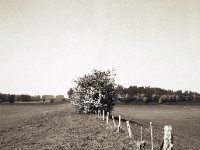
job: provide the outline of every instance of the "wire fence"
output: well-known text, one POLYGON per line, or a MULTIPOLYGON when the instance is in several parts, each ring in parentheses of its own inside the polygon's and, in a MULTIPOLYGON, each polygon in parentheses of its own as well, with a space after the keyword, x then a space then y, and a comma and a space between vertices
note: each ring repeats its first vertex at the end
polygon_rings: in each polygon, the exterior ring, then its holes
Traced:
MULTIPOLYGON (((126 133, 128 138, 132 141, 133 145, 130 149, 133 150, 148 150, 146 149, 154 150, 159 148, 159 150, 172 150, 173 148, 173 137, 172 126, 170 125, 165 125, 164 128, 163 137, 162 141, 159 146, 156 147, 155 145, 154 132, 154 126, 152 122, 149 123, 149 127, 145 128, 142 126, 136 128, 137 125, 132 122, 134 121, 131 121, 123 119, 121 115, 115 116, 112 115, 108 112, 103 111, 105 110, 98 110, 94 117, 97 118, 102 121, 105 122, 106 127, 108 127, 114 131, 112 132, 122 133, 126 133), (135 129, 134 131, 133 133, 133 129, 135 129), (149 138, 146 137, 150 136, 149 137, 149 138)), ((156 145, 158 145, 158 142, 156 142, 156 145)))

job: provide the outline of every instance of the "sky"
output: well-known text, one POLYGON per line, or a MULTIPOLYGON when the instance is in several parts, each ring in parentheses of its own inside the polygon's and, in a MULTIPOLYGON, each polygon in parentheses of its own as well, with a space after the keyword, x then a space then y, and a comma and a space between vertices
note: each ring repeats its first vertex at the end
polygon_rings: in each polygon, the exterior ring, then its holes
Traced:
POLYGON ((115 79, 116 83, 127 87, 131 85, 158 87, 175 90, 190 90, 200 92, 200 0, 103 0, 0 0, 0 93, 41 95, 46 94, 62 94, 66 95, 69 88, 74 86, 73 80, 80 76, 90 72, 94 69, 105 70, 114 68, 116 75, 115 79))

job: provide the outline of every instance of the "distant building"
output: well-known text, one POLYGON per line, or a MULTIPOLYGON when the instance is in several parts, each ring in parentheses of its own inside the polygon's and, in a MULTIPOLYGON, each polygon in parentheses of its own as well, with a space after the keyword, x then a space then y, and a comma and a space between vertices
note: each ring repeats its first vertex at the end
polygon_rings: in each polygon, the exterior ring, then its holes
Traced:
POLYGON ((56 95, 55 99, 56 101, 60 101, 64 100, 64 95, 56 95))
POLYGON ((31 101, 40 101, 41 100, 40 95, 34 95, 36 96, 31 96, 31 101))

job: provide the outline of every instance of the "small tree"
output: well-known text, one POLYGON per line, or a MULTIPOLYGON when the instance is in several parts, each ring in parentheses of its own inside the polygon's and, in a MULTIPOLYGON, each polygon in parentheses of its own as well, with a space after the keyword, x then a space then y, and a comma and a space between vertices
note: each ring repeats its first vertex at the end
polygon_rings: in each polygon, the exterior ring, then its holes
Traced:
POLYGON ((101 109, 107 111, 107 112, 111 112, 116 101, 117 93, 116 95, 114 79, 113 77, 114 75, 110 70, 106 71, 102 71, 95 70, 90 74, 84 75, 83 77, 79 77, 75 82, 77 84, 75 88, 74 88, 72 93, 72 88, 67 94, 71 96, 69 97, 73 97, 71 94, 75 95, 74 97, 77 97, 73 100, 73 103, 80 112, 89 113, 93 113, 97 112, 97 109, 101 109))
POLYGON ((9 103, 14 103, 15 101, 15 95, 9 95, 9 103))
POLYGON ((70 100, 71 98, 72 100, 75 90, 74 92, 73 88, 70 88, 67 93, 67 94, 70 100))
POLYGON ((31 96, 30 95, 26 95, 22 94, 20 97, 21 101, 26 102, 30 102, 31 100, 31 96))

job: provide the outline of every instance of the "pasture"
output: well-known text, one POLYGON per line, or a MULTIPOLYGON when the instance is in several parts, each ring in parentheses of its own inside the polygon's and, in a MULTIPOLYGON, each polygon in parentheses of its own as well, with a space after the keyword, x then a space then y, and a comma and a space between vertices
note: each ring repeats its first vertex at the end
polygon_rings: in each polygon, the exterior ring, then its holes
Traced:
POLYGON ((60 103, 56 103, 52 104, 48 103, 31 103, 25 102, 27 103, 17 103, 11 104, 5 103, 0 104, 0 128, 11 126, 16 122, 19 121, 27 120, 34 116, 45 114, 45 113, 54 111, 65 108, 64 107, 64 105, 60 103))
MULTIPOLYGON (((0 105, 0 149, 28 149, 32 150, 39 149, 70 149, 74 150, 81 149, 81 150, 98 149, 128 150, 131 148, 135 149, 134 145, 134 141, 140 139, 140 127, 143 126, 143 138, 148 142, 147 149, 150 149, 150 141, 149 122, 153 121, 153 126, 155 150, 157 150, 162 142, 163 138, 163 129, 164 125, 171 124, 174 128, 174 141, 175 149, 179 150, 198 150, 200 147, 199 141, 200 127, 200 106, 182 106, 160 105, 116 105, 113 114, 116 115, 122 115, 122 119, 131 120, 131 128, 133 135, 133 139, 129 139, 126 131, 125 122, 122 122, 125 132, 118 133, 113 131, 111 127, 106 125, 100 118, 95 118, 94 115, 78 114, 72 105, 68 103, 64 103, 62 104, 6 104, 0 105)), ((108 123, 112 124, 111 119, 108 123)))
POLYGON ((184 150, 193 149, 200 149, 200 105, 194 105, 196 104, 190 105, 129 105, 121 104, 115 106, 115 111, 112 113, 116 115, 121 114, 124 119, 128 120, 132 120, 137 122, 141 124, 141 126, 145 126, 147 127, 149 126, 149 122, 153 122, 155 133, 154 141, 160 143, 163 135, 163 129, 164 125, 172 125, 173 127, 174 137, 174 141, 175 149, 186 149, 184 150))
POLYGON ((4 150, 17 149, 42 150, 46 149, 51 150, 60 150, 64 149, 71 150, 83 150, 98 149, 102 150, 109 149, 107 150, 114 149, 112 150, 121 149, 128 149, 129 145, 129 139, 127 138, 127 134, 123 133, 119 134, 114 132, 110 129, 106 129, 105 123, 98 119, 92 116, 85 114, 78 114, 72 105, 68 103, 53 105, 49 104, 37 104, 32 105, 16 104, 8 104, 0 105, 0 143, 0 149, 4 150))

